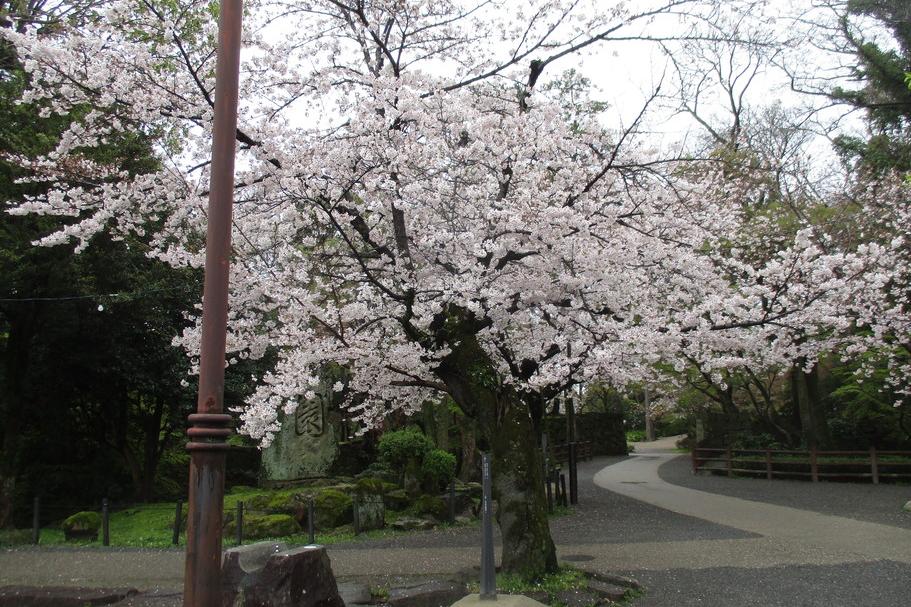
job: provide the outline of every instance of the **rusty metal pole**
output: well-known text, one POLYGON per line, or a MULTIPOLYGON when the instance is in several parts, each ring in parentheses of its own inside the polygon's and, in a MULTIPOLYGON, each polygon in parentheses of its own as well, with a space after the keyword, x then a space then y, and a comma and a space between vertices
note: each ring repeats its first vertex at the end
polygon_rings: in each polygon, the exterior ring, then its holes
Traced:
POLYGON ((223 413, 224 376, 230 251, 241 34, 242 0, 220 0, 210 189, 208 211, 199 386, 197 413, 190 415, 189 441, 187 448, 191 455, 183 605, 187 607, 213 607, 221 604, 221 574, 222 528, 225 461, 231 416, 223 413))

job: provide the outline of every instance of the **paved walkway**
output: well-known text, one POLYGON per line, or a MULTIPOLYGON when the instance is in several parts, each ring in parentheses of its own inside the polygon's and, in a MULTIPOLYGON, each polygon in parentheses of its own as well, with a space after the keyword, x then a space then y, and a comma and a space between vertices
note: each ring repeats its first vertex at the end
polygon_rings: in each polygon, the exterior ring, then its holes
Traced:
MULTIPOLYGON (((552 519, 551 526, 559 556, 580 566, 629 575, 641 580, 649 590, 634 607, 760 607, 800 605, 818 607, 905 607, 911 594, 911 529, 879 522, 886 514, 867 521, 851 513, 866 512, 885 498, 895 501, 902 490, 883 487, 883 491, 844 489, 858 494, 822 514, 806 510, 806 496, 828 484, 790 483, 776 484, 775 504, 723 494, 755 490, 748 480, 718 479, 715 493, 669 483, 659 471, 683 469, 671 441, 640 445, 631 458, 600 458, 580 465, 580 503, 573 515, 552 519)), ((183 553, 175 550, 50 549, 0 550, 0 584, 116 586, 131 585, 144 589, 179 589, 182 583, 183 553)), ((339 545, 328 548, 334 570, 340 579, 369 577, 382 584, 413 575, 448 574, 479 562, 479 531, 475 526, 339 545)), ((687 482, 702 482, 702 477, 689 477, 687 482)), ((823 491, 842 492, 827 485, 823 491)))

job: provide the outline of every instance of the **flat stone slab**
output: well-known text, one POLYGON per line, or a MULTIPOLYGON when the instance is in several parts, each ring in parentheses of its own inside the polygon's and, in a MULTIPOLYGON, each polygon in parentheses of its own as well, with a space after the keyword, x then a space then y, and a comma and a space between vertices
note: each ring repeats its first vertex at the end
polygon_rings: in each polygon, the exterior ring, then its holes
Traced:
POLYGON ((448 607, 466 595, 467 591, 464 585, 452 582, 434 581, 391 588, 389 592, 389 598, 384 602, 393 607, 448 607))
POLYGON ((365 584, 357 582, 340 582, 337 585, 339 595, 346 606, 369 604, 373 602, 369 587, 365 584))
POLYGON ((522 595, 516 595, 498 594, 495 601, 489 600, 481 600, 479 594, 470 594, 455 602, 451 607, 546 607, 544 604, 526 596, 522 595))
POLYGON ((131 588, 90 588, 66 587, 2 586, 0 590, 0 607, 79 607, 109 605, 117 603, 128 597, 138 594, 138 590, 131 588))

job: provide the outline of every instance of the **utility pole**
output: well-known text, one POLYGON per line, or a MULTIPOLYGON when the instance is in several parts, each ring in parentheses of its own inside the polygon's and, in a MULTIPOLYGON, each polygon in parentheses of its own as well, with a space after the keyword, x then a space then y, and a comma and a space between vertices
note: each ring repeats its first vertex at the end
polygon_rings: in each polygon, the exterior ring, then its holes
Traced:
POLYGON ((210 607, 221 604, 222 528, 226 442, 230 432, 231 416, 223 413, 224 379, 235 155, 242 11, 242 0, 220 0, 210 190, 209 196, 198 401, 197 413, 190 415, 187 448, 190 454, 189 502, 183 607, 210 607))

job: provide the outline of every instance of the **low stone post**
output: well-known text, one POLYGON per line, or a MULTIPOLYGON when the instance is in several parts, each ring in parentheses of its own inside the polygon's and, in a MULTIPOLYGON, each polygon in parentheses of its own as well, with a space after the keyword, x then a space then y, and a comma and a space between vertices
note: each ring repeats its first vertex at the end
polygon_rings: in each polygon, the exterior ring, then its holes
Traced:
POLYGON ((811 450, 810 455, 811 477, 813 482, 819 482, 818 463, 817 454, 817 450, 815 447, 811 450))
POLYGON ((561 501, 563 507, 568 507, 567 491, 566 480, 566 475, 560 472, 559 477, 560 481, 561 501))
POLYGON ((767 480, 772 480, 773 478, 772 462, 771 451, 767 448, 765 452, 766 472, 767 480))

